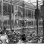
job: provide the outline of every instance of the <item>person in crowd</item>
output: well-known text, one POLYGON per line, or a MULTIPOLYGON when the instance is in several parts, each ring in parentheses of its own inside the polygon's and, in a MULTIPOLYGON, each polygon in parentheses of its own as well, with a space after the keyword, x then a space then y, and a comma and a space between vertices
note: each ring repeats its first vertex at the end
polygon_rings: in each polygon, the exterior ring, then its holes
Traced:
POLYGON ((2 36, 1 34, 1 39, 2 43, 8 43, 9 41, 8 42, 8 37, 6 33, 7 32, 3 32, 2 36))
POLYGON ((0 38, 3 44, 4 43, 8 43, 9 41, 8 42, 8 37, 6 33, 6 28, 5 26, 1 32, 0 31, 1 37, 0 38))
POLYGON ((3 30, 1 26, 0 34, 3 34, 3 30))
POLYGON ((42 38, 42 36, 40 37, 38 42, 41 43, 42 43, 43 36, 42 38))
POLYGON ((24 43, 26 41, 26 37, 24 33, 22 36, 21 34, 21 38, 24 43))

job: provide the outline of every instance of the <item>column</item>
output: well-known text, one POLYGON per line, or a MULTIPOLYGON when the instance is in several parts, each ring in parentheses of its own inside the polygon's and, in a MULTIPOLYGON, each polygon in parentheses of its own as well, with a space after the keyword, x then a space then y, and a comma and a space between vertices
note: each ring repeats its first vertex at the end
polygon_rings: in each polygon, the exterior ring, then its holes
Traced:
POLYGON ((1 7, 2 19, 2 31, 3 29, 3 0, 2 0, 1 7))

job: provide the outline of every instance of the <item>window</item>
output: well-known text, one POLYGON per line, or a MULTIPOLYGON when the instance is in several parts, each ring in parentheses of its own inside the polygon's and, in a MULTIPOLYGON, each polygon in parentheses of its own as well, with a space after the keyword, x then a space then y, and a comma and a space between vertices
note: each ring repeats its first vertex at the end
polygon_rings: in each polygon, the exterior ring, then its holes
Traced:
POLYGON ((39 25, 42 25, 43 24, 42 21, 39 21, 39 25))
POLYGON ((21 27, 22 25, 22 21, 20 20, 18 20, 18 26, 21 27))
POLYGON ((18 7, 18 16, 23 17, 23 9, 24 8, 18 7))
POLYGON ((25 23, 24 20, 22 20, 21 24, 24 28, 25 23))
POLYGON ((28 10, 28 17, 31 18, 31 10, 28 10))
POLYGON ((32 12, 32 19, 33 17, 33 10, 32 12))
POLYGON ((3 25, 7 27, 7 21, 6 19, 3 23, 3 25))
MULTIPOLYGON (((10 15, 11 13, 11 5, 8 4, 8 7, 6 2, 5 4, 4 2, 3 7, 3 15, 10 15)), ((12 7, 12 14, 14 12, 13 8, 13 4, 12 7)))
POLYGON ((31 21, 31 25, 33 25, 33 21, 31 21))
POLYGON ((25 24, 23 20, 19 20, 18 25, 21 27, 25 25, 25 24))
POLYGON ((7 24, 7 21, 5 19, 4 24, 7 24))
POLYGON ((21 24, 19 19, 18 22, 18 26, 21 27, 20 24, 21 24))
POLYGON ((31 24, 31 21, 28 21, 28 26, 32 25, 31 24))
POLYGON ((25 19, 23 25, 25 28, 27 25, 27 21, 25 19))
POLYGON ((17 20, 15 20, 15 24, 13 25, 17 26, 17 20))
POLYGON ((28 10, 26 8, 26 12, 25 13, 27 18, 28 16, 28 10))
POLYGON ((36 21, 33 21, 34 25, 36 25, 36 21))
POLYGON ((20 20, 19 19, 18 24, 20 27, 25 27, 26 26, 26 22, 24 20, 20 20))

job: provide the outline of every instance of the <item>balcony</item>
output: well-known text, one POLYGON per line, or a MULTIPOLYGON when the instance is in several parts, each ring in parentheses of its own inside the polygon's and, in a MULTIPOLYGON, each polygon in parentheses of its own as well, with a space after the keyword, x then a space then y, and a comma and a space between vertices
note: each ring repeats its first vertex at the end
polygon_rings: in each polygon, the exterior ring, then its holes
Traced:
POLYGON ((33 18, 23 17, 25 18, 18 16, 14 18, 17 18, 15 19, 24 20, 31 21, 35 21, 35 18, 33 18))

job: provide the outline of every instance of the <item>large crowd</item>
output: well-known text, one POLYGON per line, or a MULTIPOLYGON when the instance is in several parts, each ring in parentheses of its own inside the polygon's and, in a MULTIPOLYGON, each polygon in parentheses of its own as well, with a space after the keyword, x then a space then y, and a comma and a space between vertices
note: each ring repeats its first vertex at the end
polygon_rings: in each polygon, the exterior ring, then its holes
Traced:
POLYGON ((43 37, 33 35, 35 36, 32 36, 32 34, 29 36, 24 35, 26 34, 17 33, 13 30, 6 30, 5 26, 4 28, 1 32, 0 30, 0 43, 19 43, 17 42, 22 41, 23 43, 30 42, 28 43, 33 43, 42 42, 43 37))

